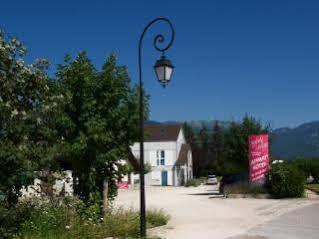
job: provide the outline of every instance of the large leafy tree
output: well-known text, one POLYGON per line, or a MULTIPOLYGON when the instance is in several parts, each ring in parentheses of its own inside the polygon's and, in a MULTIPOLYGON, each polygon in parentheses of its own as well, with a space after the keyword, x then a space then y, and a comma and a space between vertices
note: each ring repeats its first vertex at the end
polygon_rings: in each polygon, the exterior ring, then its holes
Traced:
POLYGON ((71 166, 75 177, 74 187, 75 193, 86 202, 94 201, 102 202, 102 198, 106 201, 105 189, 109 198, 113 198, 116 194, 116 181, 121 178, 123 172, 121 164, 121 159, 125 159, 131 156, 129 146, 137 140, 138 133, 137 129, 138 123, 138 92, 136 87, 132 89, 126 67, 117 65, 115 55, 110 55, 104 64, 102 70, 98 71, 93 65, 85 52, 82 52, 74 59, 68 56, 65 57, 65 62, 58 67, 57 78, 57 84, 67 101, 65 109, 65 113, 69 120, 69 126, 64 135, 66 151, 65 159, 71 166))
POLYGON ((0 192, 4 194, 8 204, 14 204, 16 203, 22 187, 32 184, 40 169, 52 170, 55 166, 54 159, 59 151, 59 141, 57 132, 55 129, 56 122, 53 117, 59 110, 61 98, 51 93, 50 84, 46 71, 48 64, 46 60, 39 60, 29 65, 24 62, 26 50, 16 38, 11 38, 5 37, 4 33, 0 33, 0 137, 0 192))

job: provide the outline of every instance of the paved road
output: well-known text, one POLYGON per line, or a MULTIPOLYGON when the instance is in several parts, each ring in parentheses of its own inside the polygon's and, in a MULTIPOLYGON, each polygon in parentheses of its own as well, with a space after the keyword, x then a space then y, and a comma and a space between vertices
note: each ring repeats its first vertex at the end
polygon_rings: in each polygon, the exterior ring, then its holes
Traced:
MULTIPOLYGON (((276 219, 289 216, 289 212, 314 204, 316 201, 301 199, 282 200, 262 199, 222 199, 213 197, 219 197, 215 187, 211 186, 201 186, 197 188, 171 187, 146 187, 146 196, 147 208, 162 208, 172 217, 167 226, 154 229, 152 233, 166 239, 223 239, 238 235, 243 235, 253 228, 261 230, 258 225, 264 225, 276 219)), ((119 194, 115 202, 115 206, 121 206, 139 209, 139 190, 120 190, 119 194)), ((262 235, 263 231, 250 231, 256 235, 262 235)), ((306 214, 304 221, 309 220, 309 214, 307 211, 306 214)), ((295 221, 290 223, 295 226, 295 221)), ((313 213, 314 209, 308 209, 313 213)), ((250 238, 245 235, 245 239, 250 238)), ((253 236, 254 239, 260 238, 253 236)), ((283 239, 287 238, 277 237, 283 239)), ((319 239, 319 236, 315 238, 319 239)))
POLYGON ((232 237, 231 239, 319 239, 319 204, 314 204, 296 210, 283 215, 273 220, 272 220, 261 226, 256 227, 248 231, 247 235, 232 237))

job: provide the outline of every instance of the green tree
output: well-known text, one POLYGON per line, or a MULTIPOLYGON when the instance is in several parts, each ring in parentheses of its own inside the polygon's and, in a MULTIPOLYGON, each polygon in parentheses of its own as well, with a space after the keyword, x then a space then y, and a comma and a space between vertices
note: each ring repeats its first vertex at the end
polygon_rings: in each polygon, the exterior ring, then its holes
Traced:
POLYGON ((206 176, 207 174, 207 168, 211 158, 210 159, 209 142, 209 136, 207 127, 203 124, 202 125, 197 138, 196 137, 199 150, 198 155, 199 158, 198 161, 199 172, 198 172, 200 176, 206 176))
POLYGON ((17 202, 22 187, 27 186, 33 183, 33 179, 37 176, 37 171, 41 168, 45 168, 49 170, 55 167, 54 159, 59 151, 59 141, 57 132, 55 129, 56 123, 53 116, 59 111, 60 103, 64 100, 52 94, 46 70, 49 63, 45 60, 38 60, 28 66, 24 61, 26 50, 16 38, 9 38, 5 37, 4 33, 0 33, 0 124, 0 190, 5 196, 7 203, 11 205, 17 202))
POLYGON ((222 174, 223 170, 223 166, 225 161, 225 130, 221 127, 219 122, 215 120, 213 128, 213 132, 210 138, 209 145, 209 149, 211 156, 210 164, 208 165, 208 169, 211 173, 222 174))
POLYGON ((67 55, 64 63, 58 67, 57 78, 59 86, 68 101, 64 111, 70 120, 70 126, 66 132, 65 138, 66 148, 66 161, 70 162, 76 179, 74 186, 75 193, 86 202, 95 201, 102 202, 106 202, 106 196, 111 199, 117 194, 116 182, 121 178, 124 171, 120 160, 130 157, 130 145, 137 141, 138 131, 138 91, 136 87, 131 88, 128 73, 126 67, 117 65, 115 55, 110 55, 99 72, 92 64, 85 52, 82 52, 73 60, 67 55))
POLYGON ((224 167, 225 173, 239 173, 248 174, 249 169, 248 152, 248 140, 249 136, 253 134, 258 134, 267 133, 271 130, 269 126, 263 126, 260 121, 250 116, 246 115, 241 122, 231 122, 229 129, 226 134, 225 143, 226 159, 224 167))
POLYGON ((190 145, 192 153, 193 167, 193 172, 194 176, 199 177, 199 163, 200 159, 199 155, 200 153, 200 149, 197 140, 197 136, 194 131, 190 124, 186 122, 184 122, 183 125, 183 131, 185 136, 186 142, 190 145))
POLYGON ((187 143, 191 145, 191 146, 195 144, 195 134, 191 126, 186 122, 184 122, 183 125, 183 130, 185 137, 187 143))

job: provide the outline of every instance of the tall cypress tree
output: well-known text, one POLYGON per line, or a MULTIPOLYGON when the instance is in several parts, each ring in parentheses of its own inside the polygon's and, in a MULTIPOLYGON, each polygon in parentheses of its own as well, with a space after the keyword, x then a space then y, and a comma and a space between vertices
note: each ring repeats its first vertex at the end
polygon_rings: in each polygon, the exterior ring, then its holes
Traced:
POLYGON ((214 123, 212 135, 211 134, 209 145, 209 149, 211 156, 211 161, 209 165, 209 170, 217 174, 222 174, 223 169, 225 160, 225 134, 224 130, 220 125, 219 121, 215 121, 214 123))

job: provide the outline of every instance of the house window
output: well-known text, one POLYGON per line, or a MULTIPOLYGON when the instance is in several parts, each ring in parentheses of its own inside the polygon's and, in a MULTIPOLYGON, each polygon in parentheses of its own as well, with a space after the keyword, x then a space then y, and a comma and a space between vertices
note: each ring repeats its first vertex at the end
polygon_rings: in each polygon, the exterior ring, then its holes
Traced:
POLYGON ((161 165, 165 165, 165 151, 163 150, 161 150, 161 154, 160 157, 161 155, 160 159, 161 165))
POLYGON ((165 151, 163 150, 157 150, 157 165, 165 165, 165 151))

